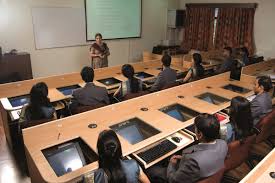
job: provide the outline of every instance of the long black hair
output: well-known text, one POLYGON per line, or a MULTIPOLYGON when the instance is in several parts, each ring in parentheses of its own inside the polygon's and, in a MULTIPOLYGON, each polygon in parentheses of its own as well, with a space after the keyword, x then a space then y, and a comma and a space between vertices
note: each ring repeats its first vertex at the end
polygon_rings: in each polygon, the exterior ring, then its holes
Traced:
POLYGON ((30 101, 28 106, 26 110, 29 111, 29 116, 26 118, 29 118, 31 120, 36 120, 45 118, 44 114, 41 108, 42 107, 52 107, 52 106, 48 97, 48 86, 43 82, 39 82, 33 86, 30 92, 30 101))
POLYGON ((134 72, 135 74, 133 66, 129 64, 126 64, 122 66, 122 73, 127 79, 128 77, 128 79, 130 83, 130 87, 131 93, 137 93, 139 90, 139 83, 138 78, 137 80, 134 76, 134 72))
POLYGON ((121 144, 116 134, 113 130, 103 130, 99 135, 97 143, 97 146, 99 158, 98 163, 99 161, 99 168, 105 169, 104 170, 108 177, 108 182, 115 183, 126 183, 126 176, 124 172, 121 164, 122 154, 121 144))
POLYGON ((246 98, 240 96, 236 96, 238 97, 234 97, 231 101, 230 110, 230 120, 237 128, 237 134, 243 136, 238 138, 244 138, 248 136, 252 135, 253 129, 252 117, 250 103, 246 98))
POLYGON ((204 74, 204 69, 202 65, 201 66, 202 62, 202 58, 200 54, 198 53, 194 53, 193 55, 194 65, 197 72, 197 76, 200 77, 202 77, 204 74))

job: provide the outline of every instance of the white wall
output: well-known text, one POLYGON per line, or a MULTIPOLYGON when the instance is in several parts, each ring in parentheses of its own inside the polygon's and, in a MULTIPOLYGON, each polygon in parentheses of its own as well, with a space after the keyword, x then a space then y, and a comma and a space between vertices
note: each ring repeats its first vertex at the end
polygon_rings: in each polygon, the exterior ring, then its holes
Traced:
MULTIPOLYGON (((38 77, 79 71, 84 65, 88 65, 90 64, 88 52, 89 46, 83 46, 36 50, 35 47, 31 11, 32 7, 84 7, 84 0, 0 0, 0 45, 4 53, 12 49, 28 52, 31 54, 32 67, 34 77, 38 77)), ((143 0, 142 21, 142 39, 131 39, 107 41, 111 51, 111 55, 109 58, 109 65, 111 66, 126 63, 130 61, 136 61, 141 59, 142 51, 147 50, 151 51, 154 45, 158 44, 160 40, 165 39, 166 27, 166 12, 168 8, 175 8, 179 7, 179 0, 143 0)))
POLYGON ((266 58, 271 58, 269 57, 275 58, 275 35, 274 37, 275 29, 275 19, 274 21, 275 15, 275 10, 274 12, 275 4, 275 0, 221 0, 217 1, 213 0, 180 0, 180 8, 184 8, 186 3, 258 3, 258 7, 256 10, 255 17, 254 30, 254 34, 256 47, 256 51, 258 55, 262 55, 266 58))

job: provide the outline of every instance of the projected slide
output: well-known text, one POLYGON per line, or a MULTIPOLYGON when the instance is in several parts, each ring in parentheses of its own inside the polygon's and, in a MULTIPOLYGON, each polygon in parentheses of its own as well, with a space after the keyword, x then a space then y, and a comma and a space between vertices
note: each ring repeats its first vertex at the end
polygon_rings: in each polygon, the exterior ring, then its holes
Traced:
POLYGON ((94 40, 95 34, 99 32, 103 35, 103 39, 110 39, 127 38, 140 37, 141 31, 141 0, 86 0, 86 24, 87 40, 94 40))

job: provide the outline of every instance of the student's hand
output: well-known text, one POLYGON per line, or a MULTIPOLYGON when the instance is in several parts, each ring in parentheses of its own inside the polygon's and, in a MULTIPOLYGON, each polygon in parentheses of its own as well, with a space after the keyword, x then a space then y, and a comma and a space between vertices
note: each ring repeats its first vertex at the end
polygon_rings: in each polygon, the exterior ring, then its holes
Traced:
POLYGON ((183 157, 180 155, 175 155, 171 157, 170 162, 170 163, 175 164, 179 161, 177 160, 179 160, 183 157))

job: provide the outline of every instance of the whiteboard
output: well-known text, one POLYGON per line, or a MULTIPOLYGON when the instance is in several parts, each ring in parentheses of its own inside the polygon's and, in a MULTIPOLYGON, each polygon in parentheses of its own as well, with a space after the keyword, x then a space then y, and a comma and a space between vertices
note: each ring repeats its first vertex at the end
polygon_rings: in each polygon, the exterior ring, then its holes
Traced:
POLYGON ((87 44, 86 41, 85 16, 85 10, 84 8, 48 7, 44 8, 32 8, 32 12, 33 26, 35 42, 36 49, 40 49, 51 48, 72 46, 83 45, 87 44))

